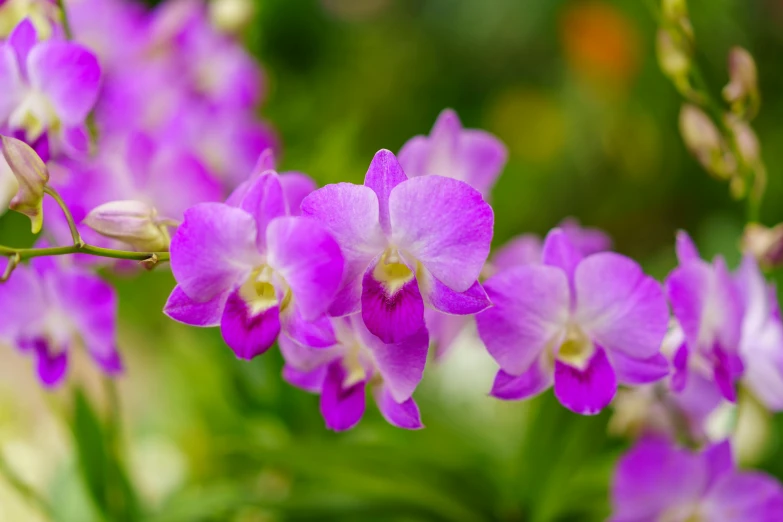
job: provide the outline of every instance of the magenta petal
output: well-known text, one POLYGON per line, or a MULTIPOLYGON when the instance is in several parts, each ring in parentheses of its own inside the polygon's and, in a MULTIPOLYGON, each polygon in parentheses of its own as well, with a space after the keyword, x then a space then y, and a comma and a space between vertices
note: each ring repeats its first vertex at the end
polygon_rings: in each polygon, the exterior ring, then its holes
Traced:
POLYGON ((317 348, 324 348, 332 346, 337 342, 332 324, 329 318, 324 315, 310 321, 305 320, 296 306, 294 310, 287 310, 282 319, 282 331, 293 340, 306 346, 317 348))
POLYGON ((327 428, 336 431, 343 431, 353 428, 362 418, 365 408, 365 382, 361 381, 348 387, 343 386, 346 375, 341 363, 337 361, 329 365, 323 384, 320 403, 320 409, 326 423, 327 428))
POLYGON ((714 369, 714 378, 719 390, 725 399, 731 402, 736 402, 737 397, 735 387, 735 380, 741 375, 743 367, 742 362, 736 354, 729 354, 717 347, 714 351, 715 358, 714 369))
POLYGON ((179 286, 175 286, 170 295, 164 308, 164 313, 172 319, 179 322, 193 326, 208 327, 218 326, 220 323, 224 307, 229 294, 228 292, 220 294, 208 301, 200 302, 192 300, 179 286))
POLYGON ((296 387, 312 393, 320 393, 326 376, 327 366, 322 366, 310 371, 302 371, 286 364, 283 369, 282 375, 284 380, 290 384, 296 387))
POLYGON ((707 520, 727 520, 747 522, 777 522, 783 519, 783 489, 778 481, 772 477, 756 471, 735 472, 731 473, 725 473, 716 480, 705 499, 704 505, 709 506, 709 510, 705 515, 707 520))
MULTIPOLYGON (((386 241, 379 223, 379 207, 377 195, 370 188, 346 183, 328 185, 311 193, 301 202, 302 215, 312 217, 323 226, 337 241, 345 258, 344 286, 349 283, 360 287, 362 277, 370 262, 386 248, 386 241)), ((356 298, 355 289, 350 289, 347 294, 356 298)), ((351 308, 350 304, 358 304, 349 299, 345 308, 351 308)))
POLYGON ((354 319, 356 328, 360 335, 363 342, 372 352, 378 370, 381 375, 386 386, 396 401, 401 403, 410 397, 422 378, 426 363, 429 343, 428 331, 423 327, 418 331, 401 342, 394 344, 386 344, 365 329, 354 319))
POLYGON ((315 220, 303 217, 281 217, 270 222, 267 231, 268 264, 283 277, 290 288, 298 310, 305 320, 313 320, 326 312, 341 283, 344 264, 343 255, 335 239, 315 220))
POLYGON ((677 258, 681 266, 694 261, 700 261, 700 256, 697 248, 687 232, 681 230, 677 232, 676 241, 676 246, 675 246, 677 258))
POLYGON ((29 18, 25 18, 16 26, 8 37, 7 43, 13 48, 20 66, 25 70, 27 58, 30 51, 37 42, 37 33, 33 24, 29 18))
POLYGON ((393 396, 385 386, 381 385, 374 392, 376 402, 383 417, 392 425, 399 428, 412 430, 419 429, 424 427, 421 421, 419 409, 412 397, 400 403, 396 402, 393 396))
POLYGON ((501 141, 490 133, 480 130, 464 130, 459 138, 460 162, 465 174, 464 180, 487 197, 506 164, 508 154, 507 149, 501 141))
POLYGON ((542 250, 542 261, 545 265, 558 267, 565 272, 571 285, 573 285, 575 271, 583 257, 566 233, 562 229, 555 228, 550 231, 545 238, 542 250))
POLYGON ((492 209, 483 199, 480 193, 465 183, 454 179, 437 176, 425 176, 410 179, 397 185, 391 192, 389 203, 393 244, 419 262, 444 284, 457 292, 463 292, 469 289, 478 278, 488 255, 493 232, 494 217, 492 209))
POLYGON ((495 378, 490 395, 497 398, 507 400, 520 400, 532 397, 542 392, 551 387, 553 380, 553 376, 551 371, 545 371, 542 365, 542 361, 538 360, 525 372, 519 376, 515 376, 508 374, 502 370, 499 370, 495 378))
POLYGON ((428 304, 437 310, 444 313, 455 315, 471 315, 479 313, 487 309, 492 305, 486 292, 480 283, 477 280, 467 291, 460 293, 454 291, 433 277, 430 277, 427 282, 427 296, 428 304))
POLYGON ((525 234, 512 239, 494 253, 491 259, 491 265, 496 271, 500 271, 510 268, 530 264, 537 264, 542 262, 542 243, 539 237, 532 234, 525 234))
POLYGON ((63 350, 58 353, 53 352, 47 342, 38 339, 34 344, 36 363, 36 369, 40 382, 47 388, 54 388, 61 384, 67 371, 68 361, 67 351, 63 350))
POLYGON ((513 375, 520 375, 528 370, 550 343, 556 343, 564 331, 569 315, 569 291, 566 276, 559 268, 542 265, 528 265, 504 271, 486 281, 484 287, 494 306, 476 316, 479 335, 490 353, 504 371, 513 375))
POLYGON ((222 189, 220 184, 196 157, 189 153, 170 151, 164 151, 158 153, 148 174, 149 179, 144 185, 144 193, 151 198, 160 216, 180 221, 187 209, 199 203, 217 201, 222 199, 222 189), (184 191, 181 187, 188 187, 184 191))
POLYGON ((266 171, 256 179, 252 180, 245 195, 238 206, 254 217, 258 235, 257 240, 258 250, 264 252, 267 239, 267 228, 273 219, 287 215, 287 205, 278 176, 274 171, 266 171))
POLYGON ((400 343, 424 327, 424 304, 416 279, 411 279, 391 295, 384 284, 373 277, 374 266, 365 273, 363 280, 361 299, 362 307, 361 312, 362 318, 367 329, 386 343, 400 343))
POLYGON ((425 309, 425 322, 432 342, 435 347, 435 359, 440 360, 450 351, 454 343, 461 333, 472 320, 469 316, 464 316, 445 314, 433 309, 425 309))
POLYGON ((703 457, 707 466, 707 476, 712 482, 721 475, 732 471, 735 467, 734 459, 732 454, 730 440, 725 440, 715 444, 704 450, 703 457))
POLYGON ((246 279, 253 268, 262 261, 256 246, 256 227, 253 216, 240 209, 217 203, 203 203, 193 207, 186 212, 184 221, 178 228, 171 242, 171 269, 178 284, 187 295, 198 301, 208 301, 220 294, 232 289, 246 279))
POLYGON ((0 45, 0 90, 3 94, 0 97, 0 121, 5 121, 11 114, 22 100, 24 95, 25 87, 22 80, 21 73, 14 49, 9 45, 0 45))
POLYGON ((285 172, 279 174, 279 180, 282 187, 288 210, 289 215, 297 216, 301 214, 301 204, 305 197, 318 188, 316 182, 306 174, 298 172, 285 172))
POLYGON ((376 153, 365 176, 364 185, 372 189, 376 194, 378 198, 379 210, 379 218, 380 224, 385 233, 389 235, 391 231, 389 212, 389 197, 392 190, 398 185, 408 179, 397 159, 391 151, 383 149, 376 153))
POLYGON ((658 353, 667 330, 669 321, 669 309, 659 283, 645 274, 637 263, 626 257, 609 251, 588 256, 577 266, 574 277, 576 296, 575 317, 587 334, 606 349, 612 351, 620 351, 627 355, 640 359, 649 358, 658 353))
POLYGON ((220 325, 223 338, 226 343, 234 352, 238 358, 250 360, 268 350, 274 343, 280 331, 279 310, 277 306, 273 307, 253 315, 247 304, 242 298, 237 290, 230 294, 225 306, 220 325))
POLYGON ((610 404, 617 390, 617 380, 613 369, 603 349, 598 348, 584 371, 559 361, 555 362, 554 390, 557 398, 564 406, 576 413, 587 415, 594 415, 610 404))
POLYGON ((101 72, 97 57, 81 45, 65 41, 50 40, 38 44, 30 50, 27 63, 29 79, 32 86, 44 93, 51 102, 57 115, 65 126, 74 126, 83 122, 96 102, 100 86, 101 72))
POLYGON ((116 327, 118 308, 117 294, 113 287, 92 273, 72 269, 64 272, 49 274, 61 306, 77 329, 86 349, 96 361, 110 362, 116 356, 116 327))
POLYGON ((611 361, 617 377, 617 381, 622 384, 642 384, 654 382, 666 377, 669 373, 670 369, 668 360, 660 353, 646 359, 639 359, 628 356, 619 351, 611 352, 611 361))
POLYGON ((344 351, 344 347, 340 345, 335 345, 328 348, 317 348, 310 346, 304 345, 289 337, 285 334, 281 334, 278 339, 278 344, 282 355, 287 365, 300 371, 309 372, 319 367, 325 367, 331 362, 341 357, 344 351))
POLYGON ((704 491, 708 478, 699 456, 677 448, 669 441, 658 438, 643 438, 629 452, 620 459, 612 480, 611 492, 613 511, 611 521, 659 521, 664 512, 671 507, 694 505, 699 502, 704 491))

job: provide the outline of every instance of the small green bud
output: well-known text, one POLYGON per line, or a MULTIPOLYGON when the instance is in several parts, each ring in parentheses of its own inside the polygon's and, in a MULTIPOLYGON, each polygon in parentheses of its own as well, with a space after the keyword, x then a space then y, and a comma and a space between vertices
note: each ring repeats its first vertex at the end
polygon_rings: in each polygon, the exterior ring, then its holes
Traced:
POLYGON ((45 164, 34 150, 24 142, 7 136, 0 136, 3 156, 18 185, 15 196, 10 201, 9 208, 26 215, 31 218, 33 234, 40 232, 43 224, 43 214, 42 203, 44 195, 44 190, 49 179, 49 173, 45 164))

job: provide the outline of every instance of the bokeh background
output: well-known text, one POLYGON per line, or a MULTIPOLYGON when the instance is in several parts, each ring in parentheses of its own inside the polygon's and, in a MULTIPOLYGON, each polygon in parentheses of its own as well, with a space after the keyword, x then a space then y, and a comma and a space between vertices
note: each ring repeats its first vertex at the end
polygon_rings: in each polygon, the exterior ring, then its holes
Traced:
MULTIPOLYGON (((685 149, 678 131, 679 95, 660 72, 654 55, 655 23, 647 2, 634 0, 257 0, 242 37, 267 70, 269 93, 262 114, 277 128, 283 145, 280 170, 303 170, 322 184, 343 181, 361 182, 372 155, 381 147, 395 151, 414 134, 427 134, 442 108, 455 108, 466 126, 491 130, 509 146, 510 160, 491 198, 496 212, 495 246, 525 231, 543 234, 568 215, 609 232, 617 250, 636 258, 659 279, 674 266, 673 241, 677 228, 690 231, 705 255, 724 254, 732 266, 739 260, 738 243, 745 220, 745 206, 730 197, 726 185, 709 177, 685 149)), ((326 431, 318 410, 318 398, 286 385, 279 376, 283 361, 274 350, 250 363, 237 361, 216 330, 191 329, 168 320, 160 312, 174 281, 166 269, 130 276, 109 276, 121 291, 121 345, 128 371, 119 383, 122 484, 136 493, 108 492, 127 504, 127 520, 182 521, 577 521, 602 520, 609 514, 608 491, 612 467, 629 442, 606 431, 612 412, 582 418, 560 407, 549 393, 526 403, 504 403, 487 397, 495 367, 470 330, 464 334, 456 351, 440 365, 430 365, 416 394, 426 429, 414 433, 392 428, 370 407, 357 429, 337 434, 326 431)), ((40 391, 29 361, 5 347, 0 364, 0 442, 4 456, 26 481, 52 498, 60 521, 101 521, 92 493, 117 478, 101 475, 107 452, 97 428, 113 403, 105 385, 88 364, 77 365, 66 387, 54 393, 40 391)), ((763 102, 755 125, 770 178, 762 215, 767 226, 783 221, 783 4, 778 0, 690 0, 689 6, 698 48, 697 59, 714 94, 727 82, 726 56, 731 45, 745 46, 757 59, 763 102)), ((753 432, 753 463, 783 478, 782 421, 761 416, 753 432)), ((0 521, 43 520, 0 480, 0 521)), ((10 213, 0 218, 0 244, 31 244, 25 217, 10 213)))

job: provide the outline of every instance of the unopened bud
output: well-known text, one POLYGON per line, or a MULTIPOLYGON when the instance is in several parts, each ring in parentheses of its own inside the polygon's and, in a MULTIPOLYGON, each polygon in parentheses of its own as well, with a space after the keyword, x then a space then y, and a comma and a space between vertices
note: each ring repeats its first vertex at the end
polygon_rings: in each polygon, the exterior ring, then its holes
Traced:
POLYGON ((749 254, 756 258, 759 264, 767 268, 771 268, 783 265, 783 223, 777 225, 771 228, 769 228, 757 223, 749 223, 745 229, 742 238, 741 248, 744 253, 749 254))
POLYGON ((736 161, 728 151, 725 142, 716 126, 709 116, 694 105, 686 104, 681 109, 679 121, 680 131, 687 147, 690 151, 708 172, 722 179, 728 178, 736 169, 736 161))
POLYGON ((747 105, 750 104, 751 114, 755 114, 757 107, 758 100, 757 69, 754 59, 748 51, 739 47, 735 47, 730 50, 728 60, 729 82, 724 88, 722 92, 724 98, 736 112, 743 114, 747 105))
POLYGON ((657 34, 656 49, 659 65, 663 73, 672 78, 676 78, 688 74, 691 64, 691 58, 688 46, 679 38, 671 32, 664 29, 660 29, 657 34))
POLYGON ((49 179, 49 175, 46 165, 32 148, 22 141, 6 136, 0 136, 3 156, 18 185, 16 194, 10 201, 9 208, 26 215, 32 220, 32 233, 37 233, 41 230, 43 223, 43 214, 42 203, 44 195, 44 189, 49 179))
POLYGON ((128 244, 141 251, 164 251, 168 249, 170 241, 169 235, 165 226, 157 221, 157 214, 154 208, 144 202, 132 200, 108 202, 95 208, 85 218, 84 223, 92 229, 103 236, 119 240, 128 244))
POLYGON ((755 168, 758 164, 760 160, 760 145, 756 134, 748 122, 734 114, 727 114, 725 118, 726 125, 731 131, 742 161, 748 167, 755 168))

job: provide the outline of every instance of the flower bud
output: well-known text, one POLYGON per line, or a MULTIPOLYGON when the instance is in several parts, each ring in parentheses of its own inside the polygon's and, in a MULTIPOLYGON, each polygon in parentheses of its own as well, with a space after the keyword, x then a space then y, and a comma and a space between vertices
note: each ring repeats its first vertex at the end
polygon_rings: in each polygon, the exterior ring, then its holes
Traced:
POLYGON ((710 117, 694 105, 684 104, 681 110, 679 121, 680 131, 687 147, 690 151, 708 172, 722 179, 728 178, 736 169, 736 161, 727 150, 725 142, 716 126, 710 117))
POLYGON ((741 248, 744 253, 749 254, 756 258, 759 264, 767 268, 771 268, 783 265, 783 223, 777 225, 771 228, 769 228, 757 223, 749 223, 745 229, 742 238, 741 248))
POLYGON ((674 78, 689 74, 691 63, 691 59, 689 50, 687 46, 683 44, 682 40, 668 30, 660 29, 657 34, 656 48, 660 69, 669 77, 674 78))
POLYGON ((168 249, 170 238, 166 227, 156 221, 157 214, 154 208, 144 202, 132 200, 108 202, 93 209, 84 220, 85 224, 98 233, 104 236, 122 241, 141 251, 163 251, 168 249))
POLYGON ((250 0, 214 0, 208 4, 210 18, 215 26, 222 31, 229 34, 238 34, 242 29, 248 25, 253 18, 255 8, 255 4, 250 0))
POLYGON ((7 136, 0 136, 3 156, 18 185, 16 194, 10 201, 9 208, 26 215, 32 220, 32 233, 37 233, 41 230, 43 223, 43 214, 42 203, 44 195, 44 189, 49 179, 49 173, 45 164, 34 150, 24 142, 7 136))
MULTIPOLYGON (((724 99, 731 104, 735 112, 743 113, 748 102, 755 105, 758 101, 757 70, 754 59, 748 51, 739 47, 733 47, 729 53, 728 63, 729 77, 729 82, 724 88, 722 92, 724 99)), ((756 107, 750 107, 754 110, 750 112, 755 113, 756 107)))
POLYGON ((753 168, 760 162, 760 145, 756 134, 748 122, 733 114, 727 114, 725 118, 726 125, 731 131, 742 161, 747 166, 753 168))

